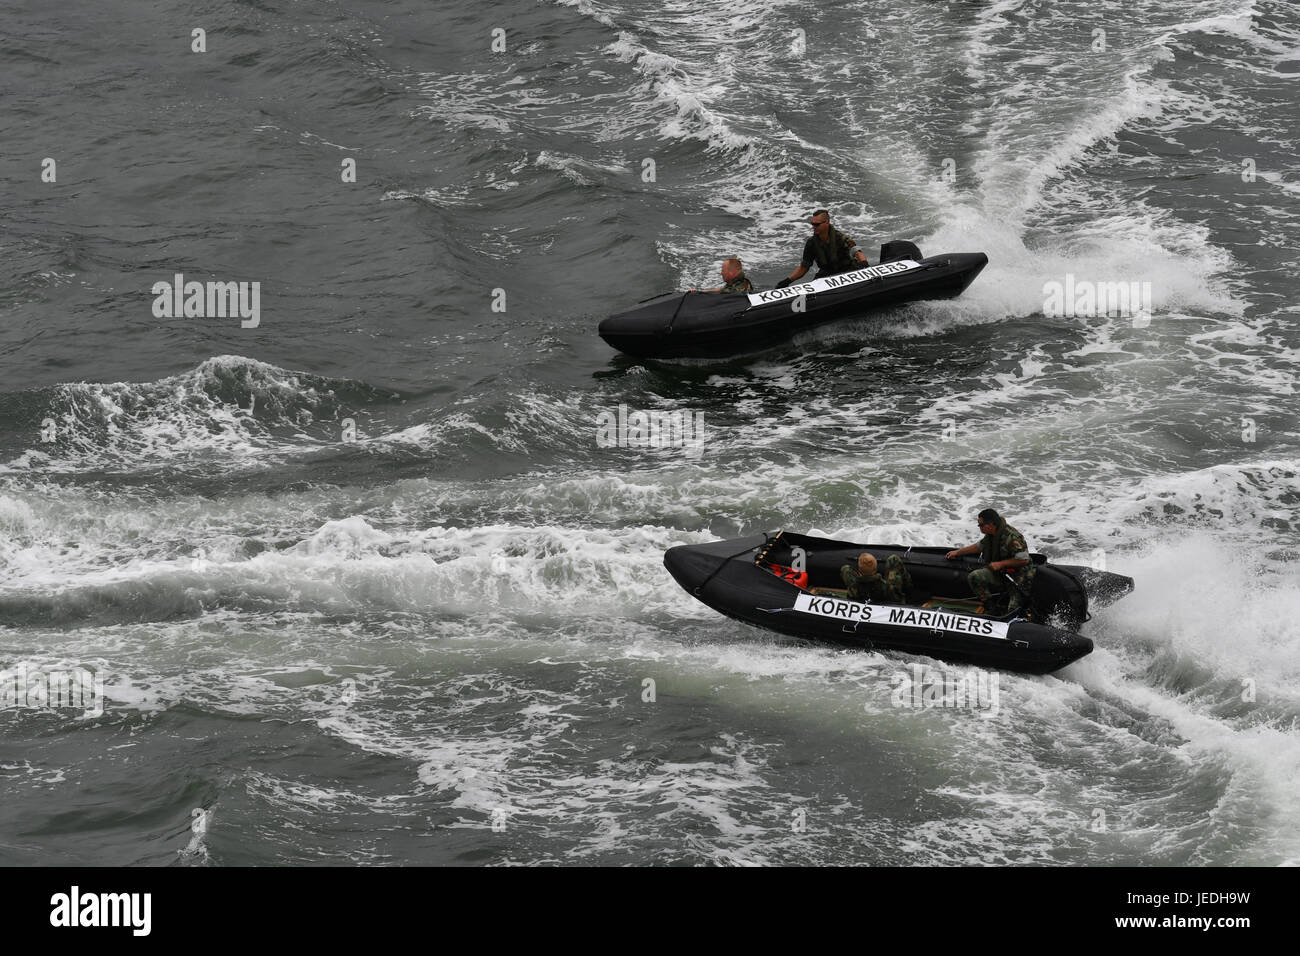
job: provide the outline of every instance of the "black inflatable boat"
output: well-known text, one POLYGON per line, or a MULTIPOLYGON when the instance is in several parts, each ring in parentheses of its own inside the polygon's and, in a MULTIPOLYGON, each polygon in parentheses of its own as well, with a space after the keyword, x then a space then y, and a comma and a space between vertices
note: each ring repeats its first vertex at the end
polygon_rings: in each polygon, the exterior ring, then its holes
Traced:
POLYGON ((1041 554, 1031 555, 1037 565, 1028 610, 999 614, 972 599, 965 576, 978 565, 977 558, 946 560, 946 548, 866 545, 782 532, 704 544, 673 547, 665 553, 664 564, 680 585, 706 605, 736 619, 785 634, 857 647, 895 650, 944 660, 1036 674, 1052 672, 1092 652, 1093 642, 1076 631, 1089 617, 1089 600, 1097 607, 1113 603, 1133 590, 1132 578, 1084 567, 1051 565, 1041 554), (840 575, 841 566, 854 563, 863 551, 873 552, 882 566, 887 555, 899 554, 908 570, 912 585, 906 605, 862 604, 848 599, 840 575))
POLYGON ((794 284, 787 287, 744 294, 695 292, 673 293, 656 297, 601 321, 598 330, 604 340, 618 351, 644 358, 720 358, 759 350, 792 338, 794 334, 830 321, 912 301, 949 298, 961 295, 989 261, 984 253, 961 253, 923 258, 914 243, 897 241, 882 246, 880 264, 794 284))

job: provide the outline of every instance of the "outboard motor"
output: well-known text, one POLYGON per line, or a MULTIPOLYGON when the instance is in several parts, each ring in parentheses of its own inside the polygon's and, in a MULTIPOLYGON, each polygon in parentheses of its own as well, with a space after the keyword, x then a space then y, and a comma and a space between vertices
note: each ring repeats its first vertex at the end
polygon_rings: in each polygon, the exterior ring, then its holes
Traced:
POLYGON ((923 257, 918 247, 913 243, 903 240, 895 240, 881 245, 880 264, 901 260, 910 259, 916 261, 920 261, 923 257))

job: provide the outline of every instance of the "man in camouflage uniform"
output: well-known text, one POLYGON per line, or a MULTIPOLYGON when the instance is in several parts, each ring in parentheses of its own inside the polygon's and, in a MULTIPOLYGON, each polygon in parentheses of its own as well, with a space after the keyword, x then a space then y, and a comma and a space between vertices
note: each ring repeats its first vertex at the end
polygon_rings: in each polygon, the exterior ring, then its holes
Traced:
POLYGON ((856 247, 855 240, 831 226, 829 213, 824 209, 818 209, 808 222, 813 228, 813 234, 805 243, 800 266, 787 278, 777 283, 776 288, 782 288, 803 277, 815 261, 818 266, 817 279, 865 266, 869 263, 864 253, 856 247))
POLYGON ((725 260, 721 268, 721 273, 724 284, 721 288, 705 290, 693 290, 691 291, 721 292, 725 294, 750 293, 754 291, 754 287, 748 278, 744 274, 742 262, 739 258, 733 257, 725 260))
POLYGON ((871 601, 888 604, 905 604, 910 583, 910 577, 900 557, 892 554, 886 558, 884 575, 877 573, 877 559, 870 553, 863 553, 859 557, 856 569, 851 563, 841 567, 841 575, 850 599, 861 602, 871 601))
POLYGON ((1036 570, 1023 535, 992 509, 985 509, 979 513, 977 520, 983 536, 980 542, 946 553, 949 560, 978 552, 986 565, 968 574, 968 583, 973 593, 986 604, 993 593, 1010 592, 1008 611, 1013 611, 1026 605, 1036 570), (1006 580, 1009 572, 1013 581, 1006 580))

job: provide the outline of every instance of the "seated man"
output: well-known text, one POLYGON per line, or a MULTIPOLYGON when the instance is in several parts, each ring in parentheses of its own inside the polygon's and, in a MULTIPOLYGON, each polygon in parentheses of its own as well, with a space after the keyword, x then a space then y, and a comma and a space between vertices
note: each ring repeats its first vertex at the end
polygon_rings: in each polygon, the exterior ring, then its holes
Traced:
POLYGON ((857 567, 847 564, 841 567, 841 577, 848 590, 848 595, 851 600, 862 602, 869 601, 890 604, 905 604, 911 583, 909 574, 899 555, 891 555, 886 559, 884 575, 877 573, 877 560, 873 554, 865 552, 859 556, 857 567))
POLYGON ((745 276, 741 259, 732 257, 725 260, 721 268, 721 275, 725 285, 718 288, 705 290, 692 290, 690 291, 721 292, 725 294, 751 293, 755 290, 749 279, 745 276))

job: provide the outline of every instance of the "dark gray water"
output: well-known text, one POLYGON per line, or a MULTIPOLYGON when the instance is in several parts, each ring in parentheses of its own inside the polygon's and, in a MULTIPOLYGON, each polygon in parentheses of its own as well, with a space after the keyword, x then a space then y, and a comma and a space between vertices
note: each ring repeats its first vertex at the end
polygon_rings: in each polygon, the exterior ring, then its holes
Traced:
POLYGON ((1286 1, 761 3, 510 3, 481 8, 412 2, 71 3, 9 5, 3 45, 0 300, 0 664, 11 674, 90 673, 102 680, 102 715, 46 706, 0 708, 0 862, 21 864, 522 863, 873 863, 1273 864, 1299 861, 1300 429, 1296 412, 1300 15, 1286 1), (998 674, 997 713, 896 706, 896 687, 915 664, 961 678, 973 668, 793 644, 717 616, 678 588, 661 566, 665 547, 784 527, 856 540, 967 544, 984 505, 994 504, 1054 561, 1103 564, 1137 579, 1137 592, 1087 624, 1095 653, 1049 678, 998 674), (789 274, 818 205, 870 250, 891 237, 915 239, 927 253, 986 251, 991 264, 964 296, 806 335, 786 348, 730 362, 649 364, 618 357, 594 333, 603 316, 665 289, 715 286, 721 258, 736 253, 763 284, 789 274), (618 406, 704 415, 704 450, 600 447, 597 421, 618 406), (259 319, 157 317, 152 287, 174 278, 260 283, 259 319), (1150 316, 1047 314, 1045 288, 1064 281, 1148 284, 1150 316))

